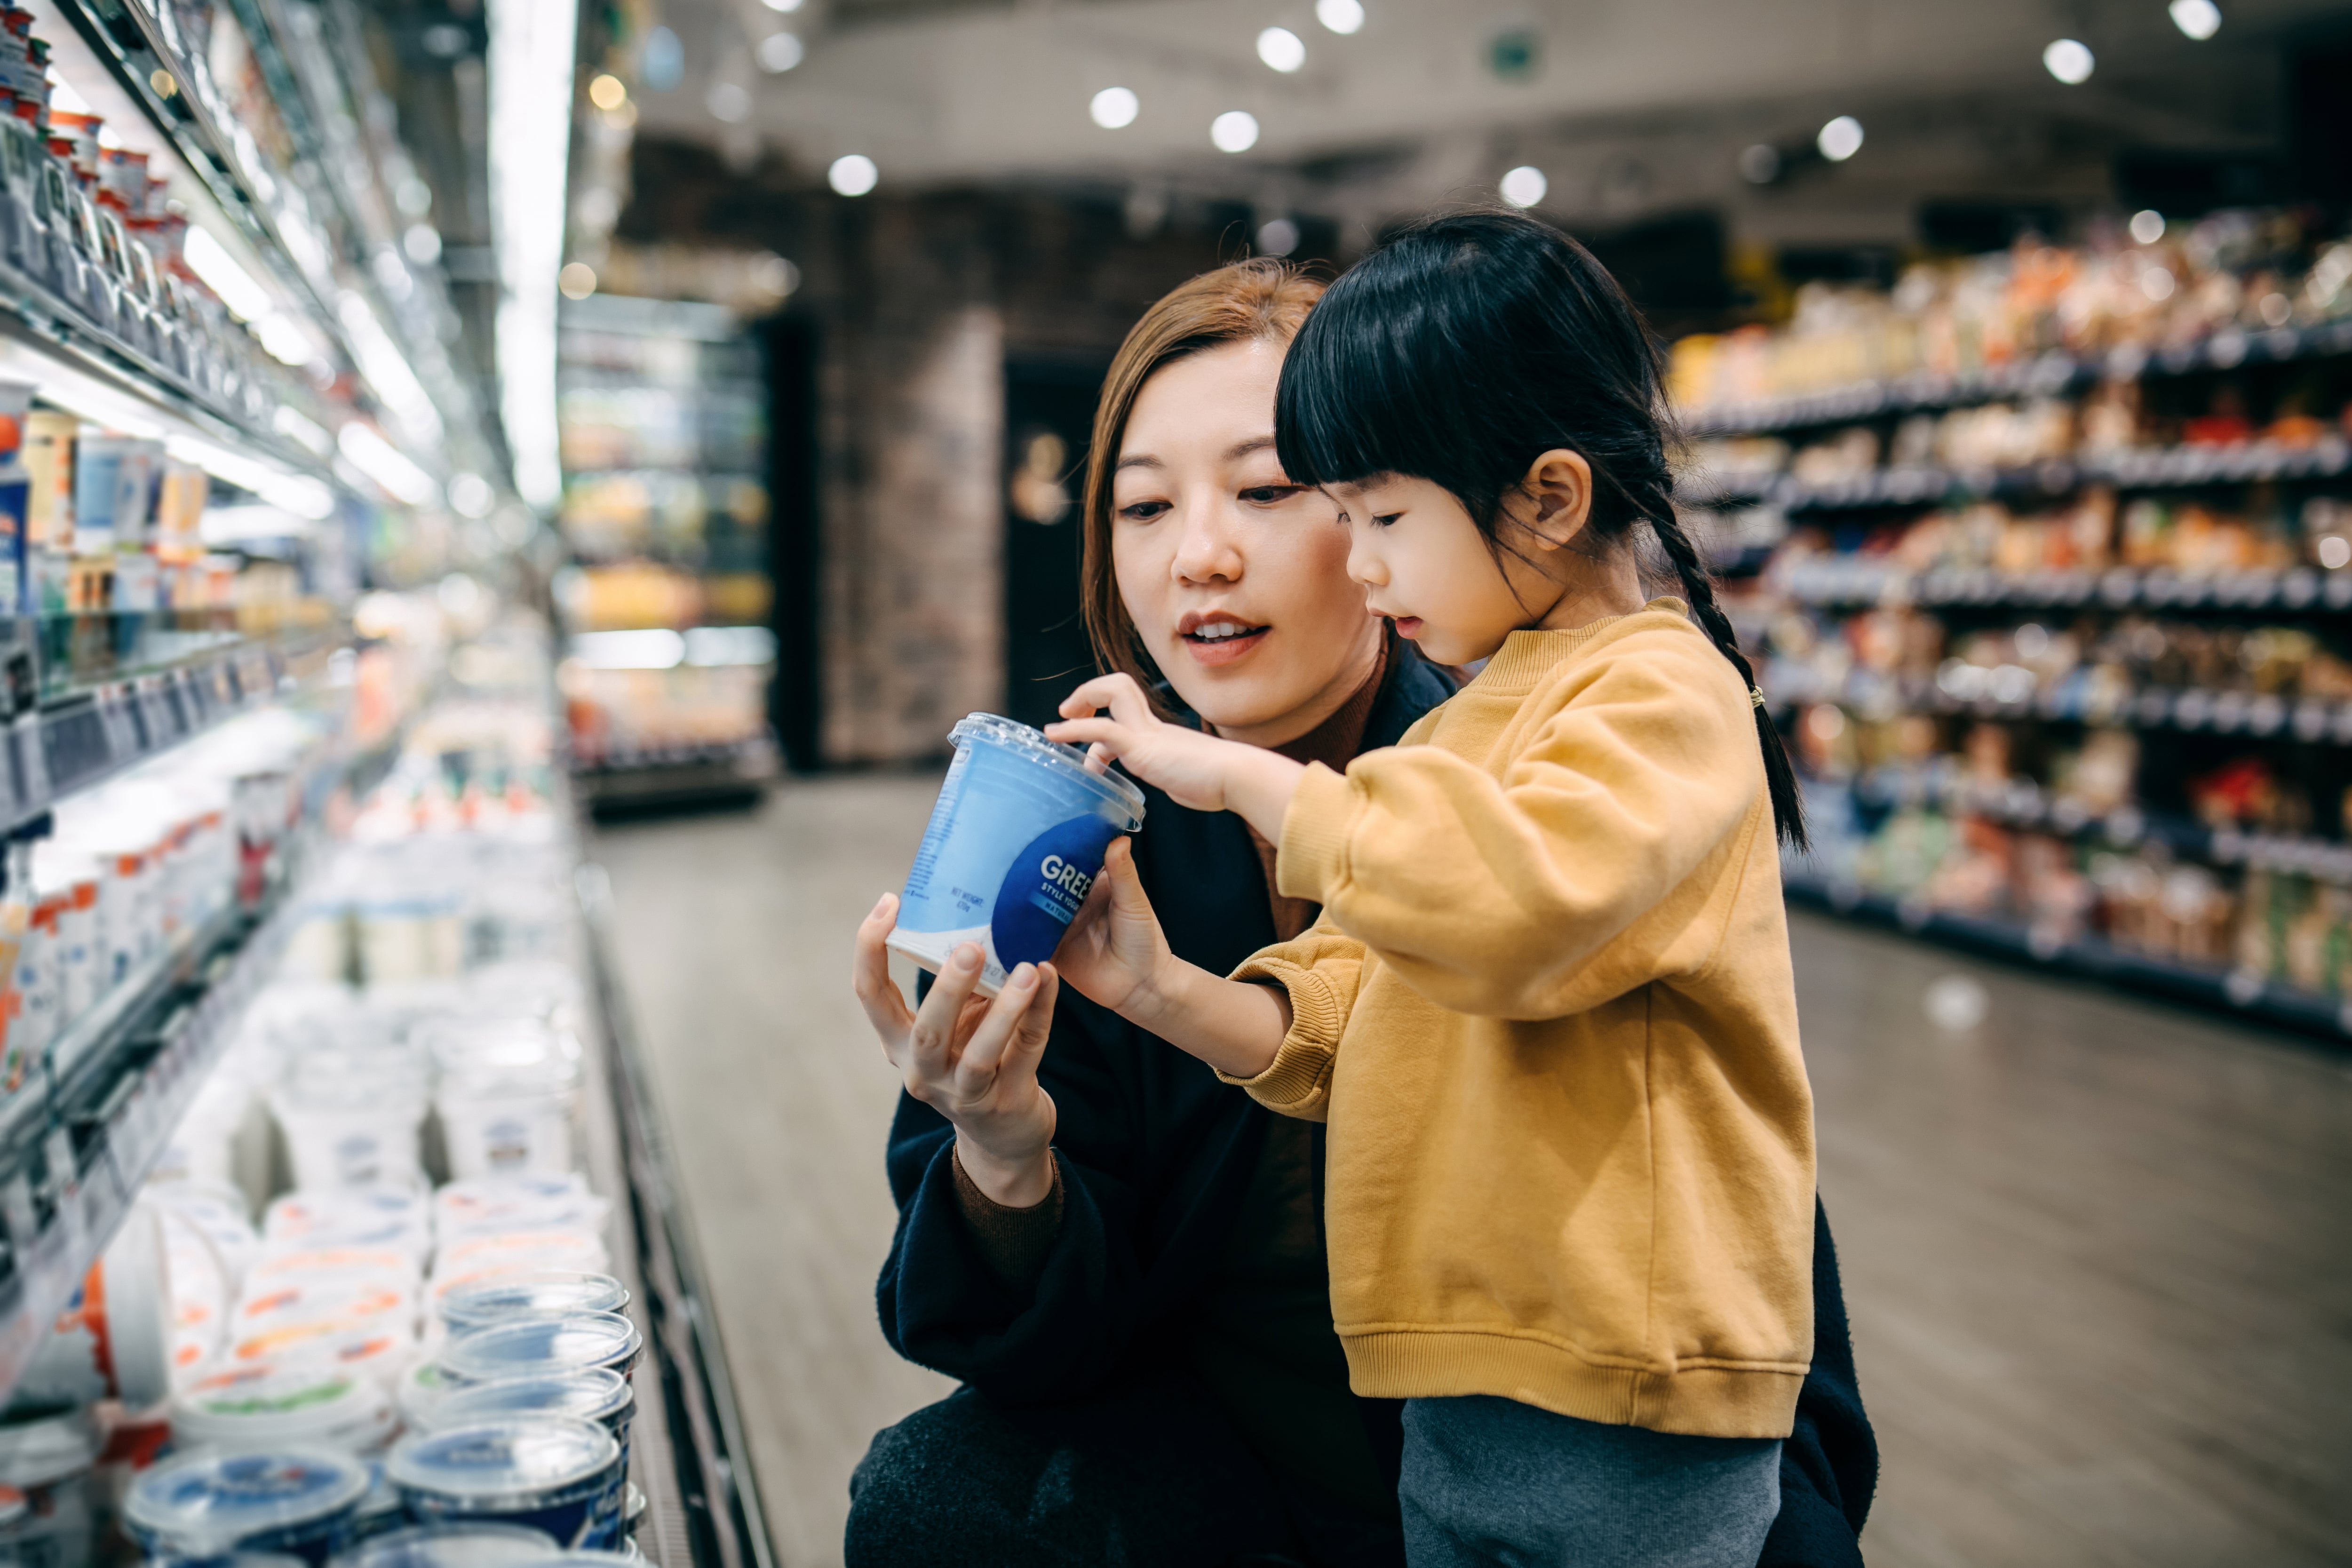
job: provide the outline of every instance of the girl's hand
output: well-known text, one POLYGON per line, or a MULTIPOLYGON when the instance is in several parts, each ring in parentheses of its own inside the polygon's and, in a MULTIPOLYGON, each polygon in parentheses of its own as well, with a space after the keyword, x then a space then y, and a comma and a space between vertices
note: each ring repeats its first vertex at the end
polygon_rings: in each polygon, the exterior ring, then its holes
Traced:
POLYGON ((1084 683, 1059 706, 1066 719, 1045 727, 1049 739, 1089 747, 1090 767, 1116 759, 1131 773, 1157 786, 1181 805, 1202 811, 1233 810, 1271 842, 1280 842, 1282 820, 1305 767, 1274 752, 1218 738, 1160 719, 1134 678, 1119 672, 1084 683), (1107 707, 1109 717, 1091 717, 1107 707))
POLYGON ((993 1001, 975 994, 982 961, 979 947, 968 942, 955 949, 919 1010, 910 1009, 889 973, 886 939, 895 928, 898 897, 887 893, 857 930, 854 969, 855 990, 888 1059, 901 1071, 908 1093, 940 1112, 957 1130, 959 1158, 969 1176, 991 1200, 1008 1207, 1030 1207, 1046 1198, 1053 1182, 1052 1145, 1057 1110, 1035 1077, 1049 1035, 1059 980, 1052 964, 1020 965, 993 1001))
POLYGON ((1055 966, 1081 994, 1101 1005, 1124 1015, 1148 998, 1174 958, 1135 869, 1130 841, 1121 837, 1108 846, 1103 868, 1055 952, 1055 966))

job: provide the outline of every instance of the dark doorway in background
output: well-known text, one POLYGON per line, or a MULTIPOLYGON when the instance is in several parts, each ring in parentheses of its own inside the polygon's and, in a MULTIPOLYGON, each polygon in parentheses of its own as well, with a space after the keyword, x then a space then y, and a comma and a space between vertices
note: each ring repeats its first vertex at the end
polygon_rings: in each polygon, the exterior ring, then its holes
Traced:
POLYGON ((813 772, 821 765, 822 696, 819 585, 821 523, 818 497, 816 409, 817 332, 813 321, 788 314, 764 323, 769 381, 772 451, 769 482, 772 500, 769 569, 773 586, 772 622, 777 637, 777 669, 772 691, 772 719, 786 765, 796 773, 813 772))
POLYGON ((1108 362, 1099 359, 1011 357, 1006 362, 1004 541, 1006 713, 1024 722, 1041 726, 1054 718, 1060 700, 1095 669, 1080 612, 1081 495, 1091 423, 1108 362))

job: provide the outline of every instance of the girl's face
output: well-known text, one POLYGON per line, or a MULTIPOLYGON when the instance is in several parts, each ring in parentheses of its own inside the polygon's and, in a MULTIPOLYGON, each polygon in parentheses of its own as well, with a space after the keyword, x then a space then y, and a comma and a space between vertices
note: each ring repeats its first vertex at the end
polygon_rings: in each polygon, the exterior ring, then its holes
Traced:
POLYGON ((1465 665, 1492 656, 1511 631, 1536 624, 1560 595, 1560 585, 1507 552, 1494 552, 1459 500, 1447 489, 1425 479, 1382 476, 1360 484, 1331 487, 1347 521, 1349 574, 1364 586, 1371 612, 1392 618, 1401 636, 1417 642, 1426 656, 1440 664, 1465 665))
POLYGON ((1169 363, 1146 381, 1130 412, 1113 479, 1112 552, 1117 586, 1141 643, 1183 701, 1226 738, 1270 747, 1297 738, 1328 717, 1370 674, 1378 657, 1381 627, 1349 574, 1349 540, 1328 497, 1291 484, 1274 451, 1274 404, 1285 346, 1249 341, 1219 346, 1169 363))

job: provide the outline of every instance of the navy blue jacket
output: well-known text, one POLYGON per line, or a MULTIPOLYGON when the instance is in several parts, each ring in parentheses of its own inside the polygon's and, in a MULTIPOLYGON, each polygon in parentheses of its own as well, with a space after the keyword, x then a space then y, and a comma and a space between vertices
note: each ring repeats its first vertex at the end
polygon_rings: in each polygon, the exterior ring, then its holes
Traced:
MULTIPOLYGON (((901 1093, 887 1158, 900 1220, 877 1289, 882 1330, 898 1352, 1008 1402, 1042 1405, 1081 1397, 1128 1371, 1158 1368, 1180 1354, 1189 1320, 1201 1309, 1258 1158, 1270 1112, 1219 1080, 1197 1060, 1064 987, 1039 1078, 1057 1108, 1056 1150, 1066 1191, 1062 1230, 1034 1288, 1010 1289, 989 1269, 961 1215, 950 1163, 953 1129, 934 1110, 901 1093)), ((1860 1564, 1856 1541, 1875 1484, 1876 1447, 1856 1386, 1830 1233, 1817 1212, 1815 1268, 1817 1348, 1782 1460, 1783 1506, 1763 1554, 1765 1568, 1860 1564)), ((1146 828, 1133 839, 1138 869, 1175 954, 1221 974, 1276 939, 1263 869, 1241 817, 1187 810, 1147 784, 1146 828)), ((1407 650, 1392 665, 1366 727, 1364 749, 1393 744, 1453 684, 1407 650)), ((1395 1422, 1391 1409, 1368 1411, 1368 1429, 1395 1422)))

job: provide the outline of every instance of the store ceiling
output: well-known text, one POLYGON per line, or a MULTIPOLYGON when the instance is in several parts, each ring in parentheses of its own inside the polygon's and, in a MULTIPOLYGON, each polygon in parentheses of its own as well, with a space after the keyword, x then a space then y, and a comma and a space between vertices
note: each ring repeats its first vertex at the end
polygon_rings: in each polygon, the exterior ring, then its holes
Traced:
POLYGON ((687 69, 668 91, 641 86, 639 133, 714 143, 742 163, 779 153, 815 177, 837 155, 861 152, 899 187, 981 179, 1076 177, 1217 191, 1269 206, 1428 201, 1491 183, 1516 161, 1585 163, 1555 176, 1550 207, 1636 209, 1708 194, 1738 195, 1738 153, 1759 139, 1800 150, 1830 114, 1859 115, 1874 140, 1841 174, 1853 190, 1867 187, 1872 165, 1915 192, 1926 168, 1949 183, 2018 184, 2019 168, 2090 148, 2100 168, 2113 144, 2259 146, 2275 138, 2278 41, 2343 10, 2340 0, 2235 0, 2212 41, 2194 43, 2171 24, 2162 0, 1982 0, 1961 5, 1885 0, 1365 0, 1361 30, 1345 37, 1318 26, 1312 0, 807 0, 789 14, 755 0, 669 0, 663 19, 682 39, 687 69), (2043 46, 2064 35, 2090 44, 2098 64, 2089 83, 2062 86, 2042 66, 2043 46), (1265 26, 1286 26, 1307 45, 1304 67, 1286 76, 1260 61, 1255 40, 1265 26), (1132 89, 1141 106, 1131 126, 1106 131, 1090 121, 1089 100, 1108 86, 1132 89), (1255 116, 1260 140, 1238 156, 1212 149, 1210 121, 1233 109, 1255 116), (757 63, 761 41, 789 29, 806 46, 798 66, 772 75, 757 63))

